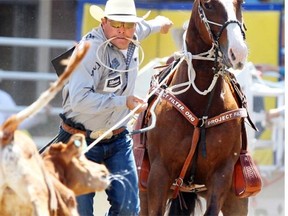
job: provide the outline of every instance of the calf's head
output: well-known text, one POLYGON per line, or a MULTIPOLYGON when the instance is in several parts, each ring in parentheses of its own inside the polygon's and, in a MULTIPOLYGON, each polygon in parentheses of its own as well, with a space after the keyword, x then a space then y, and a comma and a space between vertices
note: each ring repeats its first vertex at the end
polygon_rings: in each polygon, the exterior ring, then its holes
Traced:
POLYGON ((89 160, 82 154, 82 150, 86 147, 86 143, 85 138, 82 134, 74 134, 70 139, 67 144, 60 143, 52 144, 48 150, 44 152, 42 156, 44 160, 45 165, 50 172, 52 171, 55 176, 65 185, 73 191, 74 191, 75 195, 80 195, 92 192, 105 190, 109 185, 109 173, 106 167, 103 165, 95 163, 89 160))

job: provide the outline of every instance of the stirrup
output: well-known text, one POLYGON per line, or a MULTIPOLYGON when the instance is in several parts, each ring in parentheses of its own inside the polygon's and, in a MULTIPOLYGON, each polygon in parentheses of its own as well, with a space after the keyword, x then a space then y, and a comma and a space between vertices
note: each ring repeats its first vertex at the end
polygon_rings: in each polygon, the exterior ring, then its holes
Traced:
MULTIPOLYGON (((180 186, 180 191, 183 192, 193 192, 195 193, 207 190, 206 186, 205 185, 195 184, 188 185, 184 183, 180 186)), ((171 187, 172 191, 173 190, 177 187, 178 187, 176 183, 172 183, 174 184, 171 187)))

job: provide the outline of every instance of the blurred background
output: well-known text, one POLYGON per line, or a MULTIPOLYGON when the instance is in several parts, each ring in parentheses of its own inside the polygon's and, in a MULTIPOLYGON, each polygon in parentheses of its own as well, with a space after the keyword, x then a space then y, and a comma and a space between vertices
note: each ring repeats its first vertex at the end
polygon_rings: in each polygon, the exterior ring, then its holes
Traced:
MULTIPOLYGON (((260 131, 255 132, 249 129, 249 148, 262 174, 264 185, 262 192, 257 196, 250 199, 250 215, 284 215, 284 195, 285 115, 285 20, 285 7, 284 0, 247 0, 243 9, 249 55, 247 64, 242 72, 234 71, 247 97, 250 113, 260 131)), ((89 7, 92 3, 104 7, 106 0, 0 0, 0 125, 11 114, 19 111, 36 100, 42 92, 48 88, 50 83, 58 77, 50 61, 72 47, 90 29, 100 24, 89 15, 89 7)), ((163 0, 136 0, 137 13, 141 16, 151 9, 150 19, 160 14, 169 17, 174 23, 173 29, 166 35, 155 34, 141 43, 145 53, 145 58, 139 73, 139 83, 136 90, 138 95, 145 96, 154 67, 162 64, 168 56, 181 49, 183 26, 190 16, 193 1, 163 0), (143 79, 148 80, 143 85, 143 79)), ((39 148, 49 142, 58 131, 59 123, 58 115, 61 111, 61 92, 49 105, 34 117, 27 120, 21 127, 29 133, 36 142, 39 148)), ((107 206, 102 204, 97 215, 103 215, 100 209, 107 206)))

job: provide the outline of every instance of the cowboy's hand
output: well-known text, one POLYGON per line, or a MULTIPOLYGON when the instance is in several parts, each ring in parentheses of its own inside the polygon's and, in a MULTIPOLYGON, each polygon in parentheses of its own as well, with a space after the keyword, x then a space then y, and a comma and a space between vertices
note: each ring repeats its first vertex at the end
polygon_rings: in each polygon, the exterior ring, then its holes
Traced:
POLYGON ((173 23, 169 18, 162 16, 158 16, 154 19, 157 20, 160 24, 161 22, 161 26, 160 33, 164 34, 168 33, 169 29, 172 27, 173 23))
POLYGON ((132 95, 130 96, 128 96, 126 100, 126 105, 130 111, 131 110, 132 110, 138 106, 141 105, 138 109, 137 108, 136 114, 140 113, 147 109, 148 104, 142 99, 136 96, 132 95))

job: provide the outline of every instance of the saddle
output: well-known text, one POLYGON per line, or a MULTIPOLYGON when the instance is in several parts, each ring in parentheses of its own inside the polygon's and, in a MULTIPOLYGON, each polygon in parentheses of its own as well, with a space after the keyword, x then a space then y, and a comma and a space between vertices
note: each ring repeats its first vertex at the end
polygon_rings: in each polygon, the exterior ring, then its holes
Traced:
MULTIPOLYGON (((147 188, 147 181, 150 169, 150 164, 147 151, 146 149, 145 138, 144 134, 140 133, 132 135, 134 147, 133 145, 133 151, 135 159, 138 174, 139 184, 139 189, 144 192, 147 188)), ((138 130, 142 128, 143 128, 144 114, 145 116, 146 111, 139 114, 138 118, 134 127, 134 130, 138 130)))

